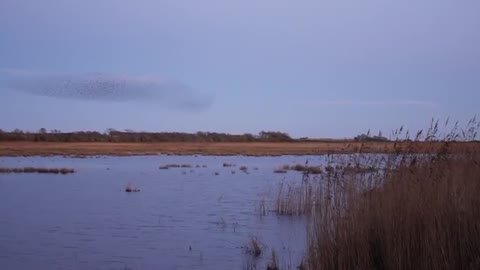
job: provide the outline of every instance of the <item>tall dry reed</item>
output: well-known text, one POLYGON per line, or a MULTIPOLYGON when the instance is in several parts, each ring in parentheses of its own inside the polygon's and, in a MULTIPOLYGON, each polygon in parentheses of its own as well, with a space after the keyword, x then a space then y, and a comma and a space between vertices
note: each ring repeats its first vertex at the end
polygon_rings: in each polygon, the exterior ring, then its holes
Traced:
MULTIPOLYGON (((306 263, 308 269, 480 269, 480 155, 479 146, 468 149, 461 153, 449 151, 450 140, 458 140, 465 136, 470 140, 476 137, 476 131, 470 128, 460 136, 448 132, 441 148, 423 155, 404 153, 376 160, 381 171, 364 174, 348 174, 341 170, 331 170, 329 175, 323 175, 315 195, 315 209, 308 222, 308 245, 306 263)), ((438 132, 438 122, 432 122, 432 128, 427 131, 425 140, 435 140, 438 132)))

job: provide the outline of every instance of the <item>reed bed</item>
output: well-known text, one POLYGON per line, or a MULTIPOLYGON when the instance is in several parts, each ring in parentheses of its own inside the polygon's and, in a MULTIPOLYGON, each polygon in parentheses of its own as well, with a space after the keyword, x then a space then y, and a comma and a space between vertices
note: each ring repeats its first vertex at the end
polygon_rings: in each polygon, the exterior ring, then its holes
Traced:
POLYGON ((274 203, 273 210, 276 214, 281 215, 286 215, 291 216, 298 215, 311 214, 315 204, 315 196, 316 194, 314 190, 315 185, 310 183, 305 182, 299 183, 301 184, 290 182, 282 182, 279 187, 277 197, 274 203))
MULTIPOLYGON (((275 206, 278 214, 297 215, 307 215, 307 250, 304 265, 306 269, 469 269, 480 269, 480 143, 460 153, 451 149, 451 140, 473 140, 476 136, 476 130, 472 128, 464 129, 460 134, 448 133, 442 141, 438 141, 438 122, 432 122, 432 127, 422 136, 423 132, 417 133, 416 140, 421 136, 426 140, 435 140, 436 147, 427 153, 404 152, 380 157, 372 157, 361 155, 351 155, 345 158, 342 165, 333 162, 315 179, 308 178, 296 183, 282 184, 279 189, 275 206)), ((480 125, 475 120, 471 123, 477 130, 480 125)))
POLYGON ((316 197, 317 206, 309 224, 308 235, 309 243, 307 257, 308 269, 480 269, 480 263, 480 165, 480 152, 457 155, 439 153, 426 159, 409 159, 408 163, 400 164, 397 169, 385 173, 382 183, 378 185, 352 178, 341 178, 324 185, 322 195, 316 197))
POLYGON ((75 172, 75 170, 71 168, 47 168, 33 167, 13 168, 7 168, 3 167, 5 168, 0 168, 0 173, 38 173, 59 174, 70 174, 75 172))

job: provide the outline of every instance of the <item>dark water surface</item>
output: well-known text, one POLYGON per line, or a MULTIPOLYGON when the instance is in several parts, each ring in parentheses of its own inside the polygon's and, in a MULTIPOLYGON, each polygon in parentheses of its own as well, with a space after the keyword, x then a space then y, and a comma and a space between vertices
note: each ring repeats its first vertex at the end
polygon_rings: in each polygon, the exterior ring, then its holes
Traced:
POLYGON ((274 174, 273 169, 284 164, 303 163, 308 159, 317 165, 322 157, 229 157, 197 156, 140 156, 136 157, 102 157, 81 159, 54 157, 0 158, 0 167, 71 167, 77 170, 76 174, 66 175, 30 174, 0 174, 0 269, 237 269, 245 269, 245 263, 251 260, 243 248, 251 237, 256 237, 266 246, 264 254, 258 261, 258 269, 263 269, 273 247, 280 258, 280 264, 295 269, 304 253, 305 243, 305 221, 298 217, 279 217, 272 213, 262 217, 257 210, 260 198, 273 198, 279 183, 286 179, 301 179, 301 175, 295 172, 284 174, 274 174), (159 165, 171 163, 190 164, 194 167, 163 170, 158 169, 159 165), (123 190, 130 181, 142 190, 138 193, 127 193, 123 190), (223 162, 236 163, 237 167, 222 167, 223 162), (238 170, 241 165, 248 166, 248 174, 238 170), (197 164, 208 167, 194 168, 197 164))

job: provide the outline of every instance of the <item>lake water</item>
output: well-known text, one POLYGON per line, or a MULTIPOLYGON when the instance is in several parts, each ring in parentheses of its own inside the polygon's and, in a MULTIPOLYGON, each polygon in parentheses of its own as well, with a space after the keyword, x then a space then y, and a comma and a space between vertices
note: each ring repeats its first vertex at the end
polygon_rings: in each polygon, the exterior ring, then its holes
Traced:
POLYGON ((307 159, 312 164, 320 164, 324 158, 308 156, 254 157, 178 156, 137 156, 133 157, 99 157, 82 159, 55 157, 0 158, 0 167, 74 167, 78 172, 68 175, 32 174, 0 174, 0 269, 225 269, 245 269, 247 261, 255 261, 258 269, 264 269, 273 248, 277 252, 281 265, 295 269, 304 253, 305 243, 305 220, 299 217, 281 217, 272 213, 262 217, 257 209, 261 198, 273 198, 279 183, 286 180, 301 181, 301 174, 292 171, 287 174, 274 174, 272 170, 284 164, 304 163, 307 159), (246 254, 244 247, 251 237, 256 237, 266 246, 263 255, 256 261, 246 254), (160 170, 159 165, 170 164, 191 164, 194 168, 175 168, 160 170), (126 193, 125 188, 130 181, 142 190, 137 193, 126 193), (238 170, 241 165, 248 166, 248 174, 238 170), (223 167, 223 162, 234 163, 237 167, 223 167), (207 167, 195 168, 197 164, 207 167))

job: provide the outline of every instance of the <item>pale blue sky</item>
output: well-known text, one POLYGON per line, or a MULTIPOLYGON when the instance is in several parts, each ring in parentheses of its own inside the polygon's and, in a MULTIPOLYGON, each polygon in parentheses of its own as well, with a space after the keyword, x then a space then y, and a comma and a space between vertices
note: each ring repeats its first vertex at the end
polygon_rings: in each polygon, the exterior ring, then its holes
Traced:
MULTIPOLYGON (((36 130, 41 127, 65 130, 104 130, 108 128, 160 131, 211 131, 239 133, 273 130, 285 131, 294 136, 327 137, 350 137, 370 129, 387 133, 403 124, 413 130, 427 126, 432 117, 466 120, 480 112, 480 4, 478 0, 402 0, 289 1, 285 0, 201 0, 140 0, 134 1, 112 0, 0 0, 0 128, 36 130), (80 91, 93 76, 100 76, 105 83, 122 81, 121 93, 107 92, 98 99, 75 93, 69 96, 68 91, 80 91), (47 88, 66 78, 76 83, 74 88, 67 88, 60 94, 47 88)), ((95 86, 88 91, 101 89, 95 86)))

